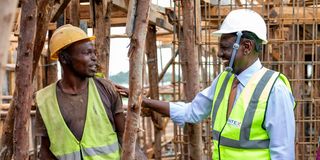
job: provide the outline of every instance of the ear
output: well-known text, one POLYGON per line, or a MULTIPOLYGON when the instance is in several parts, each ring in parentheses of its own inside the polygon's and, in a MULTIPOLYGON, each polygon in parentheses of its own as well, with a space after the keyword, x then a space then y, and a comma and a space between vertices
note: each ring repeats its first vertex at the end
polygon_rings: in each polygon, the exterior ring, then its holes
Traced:
POLYGON ((60 53, 59 55, 59 59, 62 64, 68 64, 69 63, 69 59, 68 55, 65 54, 67 53, 60 53))
POLYGON ((244 55, 247 55, 253 51, 254 47, 254 43, 250 40, 244 40, 242 43, 243 47, 244 55))

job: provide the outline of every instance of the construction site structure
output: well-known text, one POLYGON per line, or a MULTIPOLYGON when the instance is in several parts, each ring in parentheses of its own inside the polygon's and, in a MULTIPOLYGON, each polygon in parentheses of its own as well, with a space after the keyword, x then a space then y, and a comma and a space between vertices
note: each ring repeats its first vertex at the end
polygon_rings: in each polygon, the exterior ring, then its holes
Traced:
MULTIPOLYGON (((58 80, 58 62, 50 60, 48 48, 48 41, 55 29, 64 24, 71 24, 79 27, 86 31, 93 30, 93 34, 97 37, 95 43, 101 66, 101 71, 108 79, 110 63, 110 54, 118 54, 110 52, 110 41, 115 38, 123 38, 138 39, 140 43, 146 43, 142 50, 138 50, 134 53, 129 49, 128 54, 130 63, 142 63, 142 68, 133 65, 134 69, 130 68, 131 73, 141 77, 141 81, 131 81, 130 85, 134 86, 136 96, 131 98, 130 102, 139 105, 139 92, 150 98, 171 101, 191 101, 197 92, 211 85, 212 81, 224 68, 221 60, 217 55, 219 38, 213 36, 212 32, 218 29, 226 16, 230 11, 241 8, 246 8, 254 10, 262 16, 267 24, 268 42, 263 48, 263 52, 260 56, 260 60, 265 67, 281 72, 289 78, 296 101, 295 114, 296 123, 295 160, 310 160, 315 159, 320 140, 320 2, 316 0, 287 0, 283 1, 277 0, 166 0, 166 6, 161 6, 159 1, 152 0, 149 5, 144 6, 147 13, 146 23, 137 28, 138 21, 143 22, 137 15, 140 11, 138 6, 149 1, 135 0, 30 0, 19 1, 12 0, 4 0, 0 5, 0 19, 6 16, 5 10, 14 16, 0 25, 5 25, 0 32, 4 34, 6 39, 1 39, 0 44, 5 50, 0 51, 0 90, 0 159, 11 159, 13 155, 17 157, 37 159, 39 141, 35 134, 34 117, 36 109, 32 101, 32 96, 34 92, 58 80), (126 27, 126 34, 113 34, 110 29, 114 27, 126 27), (165 74, 171 74, 170 84, 161 83, 165 74), (169 49, 170 59, 163 59, 163 50, 169 49), (136 37, 142 32, 146 35, 146 39, 136 37), (129 57, 137 52, 140 57, 129 57)), ((127 119, 134 115, 140 115, 140 119, 132 119, 138 126, 138 130, 131 131, 138 143, 143 149, 149 159, 212 159, 212 135, 210 118, 196 125, 189 124, 182 128, 174 124, 166 117, 154 112, 142 112, 138 110, 127 115, 127 119)), ((133 144, 125 144, 129 150, 133 144)), ((132 106, 124 104, 125 109, 132 106)))

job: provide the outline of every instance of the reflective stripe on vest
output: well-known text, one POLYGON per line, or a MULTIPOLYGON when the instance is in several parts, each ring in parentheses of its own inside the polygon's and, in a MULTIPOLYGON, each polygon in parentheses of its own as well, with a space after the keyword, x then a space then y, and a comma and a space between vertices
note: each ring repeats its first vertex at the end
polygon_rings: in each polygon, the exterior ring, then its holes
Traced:
POLYGON ((230 116, 226 119, 228 99, 234 77, 234 75, 228 72, 222 72, 218 79, 214 97, 212 113, 211 116, 212 120, 214 152, 213 156, 221 156, 221 158, 232 157, 234 158, 238 156, 237 160, 241 154, 245 155, 244 159, 257 157, 258 158, 264 157, 264 159, 268 159, 269 155, 269 138, 267 132, 262 127, 268 98, 275 81, 279 78, 279 73, 265 68, 263 68, 252 76, 248 83, 240 94, 231 112, 230 116))
POLYGON ((89 160, 112 159, 120 159, 119 149, 117 135, 114 131, 105 110, 98 91, 92 78, 89 78, 88 91, 88 100, 86 118, 82 137, 80 142, 77 140, 66 124, 60 112, 56 94, 56 88, 57 82, 37 92, 36 97, 37 104, 47 130, 50 141, 50 150, 57 158, 65 160, 76 160, 82 157, 84 160, 91 159, 89 160))
MULTIPOLYGON (((84 156, 91 156, 107 154, 112 153, 118 150, 119 148, 118 142, 114 143, 114 144, 101 147, 87 148, 81 150, 84 156)), ((60 160, 68 160, 72 159, 73 160, 79 159, 81 158, 80 154, 81 155, 80 151, 76 151, 76 152, 71 153, 56 157, 60 160)))

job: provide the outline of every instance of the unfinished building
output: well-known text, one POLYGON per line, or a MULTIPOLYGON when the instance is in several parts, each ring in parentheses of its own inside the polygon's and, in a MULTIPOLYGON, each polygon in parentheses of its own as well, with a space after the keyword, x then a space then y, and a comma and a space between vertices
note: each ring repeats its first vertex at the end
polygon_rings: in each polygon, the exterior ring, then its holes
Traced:
MULTIPOLYGON (((281 72, 289 78, 296 101, 295 115, 296 125, 295 158, 298 160, 315 159, 317 147, 319 147, 320 139, 320 35, 320 15, 319 2, 315 0, 300 1, 296 0, 197 0, 193 1, 175 0, 167 0, 165 7, 158 4, 159 2, 154 0, 150 6, 146 46, 142 72, 143 86, 146 92, 145 96, 155 99, 160 99, 168 101, 191 101, 195 95, 194 91, 199 91, 211 85, 214 78, 224 69, 221 60, 217 57, 218 45, 218 38, 213 36, 212 32, 218 29, 226 16, 232 10, 242 8, 249 8, 262 15, 267 25, 268 44, 264 45, 260 59, 265 67, 281 72), (165 48, 170 48, 170 59, 162 60, 160 51, 165 48), (170 84, 160 83, 167 71, 171 75, 170 84), (185 86, 192 83, 197 84, 196 88, 189 88, 185 86), (187 76, 187 72, 195 73, 199 76, 187 76), (187 71, 185 67, 194 63, 187 71), (158 69, 159 64, 164 67, 158 69)), ((28 154, 33 160, 37 157, 39 140, 35 137, 33 121, 35 110, 30 99, 20 100, 24 97, 15 95, 15 90, 22 89, 28 84, 21 81, 29 82, 30 86, 20 91, 30 94, 58 80, 58 63, 49 59, 47 47, 47 43, 56 27, 69 23, 80 27, 86 31, 92 29, 97 38, 95 42, 101 64, 101 70, 105 75, 109 75, 110 54, 110 41, 114 38, 132 38, 134 17, 136 17, 135 4, 142 1, 136 0, 53 0, 44 1, 26 0, 19 2, 14 1, 0 2, 0 10, 6 7, 3 3, 14 3, 19 7, 14 8, 13 24, 9 31, 10 35, 7 39, 10 43, 6 50, 0 53, 0 58, 7 59, 1 63, 1 78, 0 107, 1 115, 0 120, 1 147, 10 146, 0 153, 0 159, 5 159, 12 156, 13 146, 26 145, 13 140, 13 136, 23 138, 24 143, 29 143, 28 154), (127 34, 113 34, 109 29, 120 26, 127 27, 127 34), (27 47, 29 38, 34 39, 31 47, 33 56, 24 53, 29 48, 23 48, 23 44, 27 47), (17 133, 22 126, 29 128, 21 135, 17 133), (25 21, 31 16, 38 17, 30 22, 25 21), (16 81, 20 77, 35 77, 28 80, 24 79, 16 81), (19 62, 19 55, 24 54, 23 61, 19 62), (25 107, 30 106, 28 110, 22 111, 20 107, 25 107), (31 120, 28 116, 19 114, 31 115, 31 120)), ((152 112, 151 114, 141 114, 137 136, 137 142, 143 149, 149 159, 201 159, 195 156, 200 154, 203 159, 212 159, 212 138, 210 118, 199 124, 181 128, 172 123, 168 118, 152 112)))

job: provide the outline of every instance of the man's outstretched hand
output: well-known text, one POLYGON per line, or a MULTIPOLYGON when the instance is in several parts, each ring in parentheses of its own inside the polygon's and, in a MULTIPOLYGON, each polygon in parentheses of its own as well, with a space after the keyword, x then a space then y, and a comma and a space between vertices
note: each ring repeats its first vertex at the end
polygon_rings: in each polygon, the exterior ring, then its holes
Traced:
MULTIPOLYGON (((116 84, 114 84, 115 87, 117 92, 122 96, 127 97, 129 97, 129 89, 123 86, 116 84)), ((141 108, 142 113, 141 111, 142 115, 149 117, 150 115, 151 117, 151 110, 149 108, 145 108, 142 104, 142 110, 141 108)), ((141 97, 143 98, 142 100, 146 99, 145 97, 141 97)), ((143 101, 142 102, 143 104, 143 101)))
POLYGON ((119 92, 120 95, 125 97, 129 97, 129 89, 123 86, 116 84, 114 84, 117 92, 119 92))

